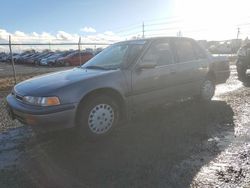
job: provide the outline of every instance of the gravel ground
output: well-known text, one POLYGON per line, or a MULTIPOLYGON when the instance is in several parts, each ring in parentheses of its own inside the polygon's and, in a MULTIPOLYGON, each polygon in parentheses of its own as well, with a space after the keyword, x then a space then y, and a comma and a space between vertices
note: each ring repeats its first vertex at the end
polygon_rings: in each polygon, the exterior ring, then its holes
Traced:
POLYGON ((181 187, 250 187, 250 135, 250 93, 249 88, 238 81, 236 77, 235 66, 232 66, 232 74, 227 83, 218 86, 216 95, 210 104, 203 104, 193 101, 187 101, 151 110, 140 115, 131 122, 116 129, 111 135, 100 142, 91 142, 75 136, 68 132, 62 132, 41 136, 35 135, 29 127, 18 125, 7 118, 3 109, 4 103, 3 99, 0 106, 2 132, 0 136, 0 187, 101 187, 181 187), (14 126, 18 128, 9 128, 14 126))
POLYGON ((16 128, 22 126, 22 124, 17 121, 11 121, 6 110, 5 109, 6 105, 6 101, 2 99, 2 101, 0 98, 0 115, 1 113, 0 118, 0 132, 2 132, 10 128, 16 128))

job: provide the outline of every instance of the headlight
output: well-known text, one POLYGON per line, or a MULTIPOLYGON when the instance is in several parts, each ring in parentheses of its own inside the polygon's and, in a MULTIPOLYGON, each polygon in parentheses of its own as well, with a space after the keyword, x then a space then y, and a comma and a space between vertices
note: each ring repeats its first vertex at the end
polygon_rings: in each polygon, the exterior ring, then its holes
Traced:
POLYGON ((58 97, 37 97, 29 96, 25 96, 24 98, 23 96, 23 101, 29 104, 40 106, 52 106, 59 105, 60 103, 60 101, 58 97))

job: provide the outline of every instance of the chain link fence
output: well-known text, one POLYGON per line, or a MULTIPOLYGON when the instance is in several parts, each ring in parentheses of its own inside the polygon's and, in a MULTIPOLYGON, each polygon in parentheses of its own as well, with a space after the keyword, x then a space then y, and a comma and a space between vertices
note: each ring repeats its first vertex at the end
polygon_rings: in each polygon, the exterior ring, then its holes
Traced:
POLYGON ((84 63, 91 58, 96 55, 101 51, 112 43, 83 43, 79 37, 79 43, 11 43, 11 36, 9 39, 9 43, 1 43, 0 45, 4 50, 1 52, 0 50, 0 91, 4 91, 9 90, 12 86, 21 81, 40 74, 43 74, 68 69, 73 67, 71 66, 78 66, 84 63), (57 60, 63 59, 63 57, 65 62, 61 61, 60 62, 57 60), (40 64, 44 62, 48 64, 40 64), (66 59, 69 63, 67 65, 66 59))

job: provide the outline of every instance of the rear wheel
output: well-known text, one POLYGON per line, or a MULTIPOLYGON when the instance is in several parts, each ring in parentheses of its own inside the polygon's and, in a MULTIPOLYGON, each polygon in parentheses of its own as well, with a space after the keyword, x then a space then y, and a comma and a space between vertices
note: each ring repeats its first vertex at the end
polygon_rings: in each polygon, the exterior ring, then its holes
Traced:
POLYGON ((80 105, 77 116, 77 130, 79 130, 79 133, 86 136, 90 138, 98 138, 103 136, 109 134, 118 123, 120 115, 118 104, 110 97, 108 96, 101 95, 99 96, 91 97, 84 101, 80 105))
POLYGON ((236 64, 237 68, 238 79, 241 81, 244 81, 246 79, 247 75, 246 76, 247 68, 248 67, 244 66, 244 63, 240 61, 239 60, 236 64))
POLYGON ((210 79, 206 79, 203 83, 201 87, 200 93, 200 97, 199 98, 203 101, 210 101, 214 95, 215 93, 215 86, 214 81, 213 81, 210 79))

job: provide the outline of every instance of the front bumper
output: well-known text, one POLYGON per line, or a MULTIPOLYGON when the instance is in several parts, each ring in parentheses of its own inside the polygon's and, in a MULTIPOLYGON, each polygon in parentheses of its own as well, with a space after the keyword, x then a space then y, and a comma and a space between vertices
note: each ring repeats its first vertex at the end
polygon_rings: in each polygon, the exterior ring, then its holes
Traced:
POLYGON ((41 107, 25 104, 17 100, 14 96, 10 94, 10 95, 7 96, 7 100, 8 110, 11 117, 20 121, 21 123, 32 126, 32 128, 33 128, 41 132, 46 132, 51 130, 55 130, 74 127, 75 121, 76 108, 77 104, 71 104, 63 105, 48 107, 41 107))

